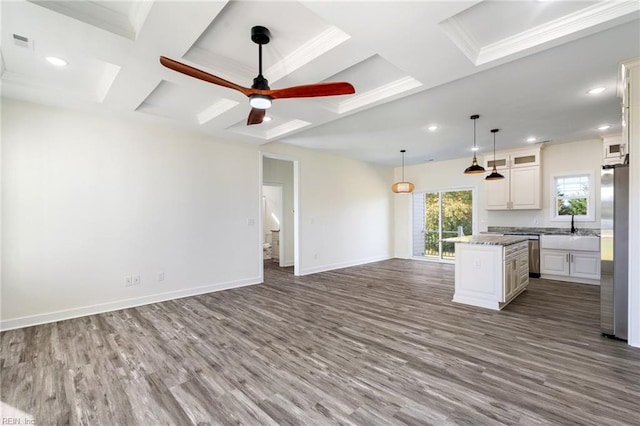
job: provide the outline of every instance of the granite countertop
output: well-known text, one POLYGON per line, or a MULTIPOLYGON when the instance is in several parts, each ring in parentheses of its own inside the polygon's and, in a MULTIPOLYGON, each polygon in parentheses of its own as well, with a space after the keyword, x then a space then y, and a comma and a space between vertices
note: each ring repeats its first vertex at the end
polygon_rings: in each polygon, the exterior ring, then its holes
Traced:
POLYGON ((505 246, 514 244, 525 241, 529 241, 527 237, 513 236, 485 235, 473 235, 471 236, 467 236, 448 238, 443 241, 449 242, 470 244, 489 245, 496 245, 505 246))
MULTIPOLYGON (((498 233, 508 235, 571 235, 570 228, 532 227, 510 227, 488 226, 488 232, 498 233)), ((594 236, 600 236, 600 229, 590 228, 578 228, 578 229, 575 235, 594 236)))

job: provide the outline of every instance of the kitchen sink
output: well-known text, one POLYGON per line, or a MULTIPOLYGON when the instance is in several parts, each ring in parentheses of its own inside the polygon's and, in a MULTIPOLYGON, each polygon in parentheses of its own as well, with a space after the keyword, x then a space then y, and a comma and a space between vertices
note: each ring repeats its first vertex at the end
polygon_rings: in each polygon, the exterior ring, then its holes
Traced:
POLYGON ((559 249, 566 250, 589 251, 599 251, 600 247, 600 240, 598 236, 594 236, 574 234, 575 235, 541 235, 540 240, 540 247, 546 249, 559 249))

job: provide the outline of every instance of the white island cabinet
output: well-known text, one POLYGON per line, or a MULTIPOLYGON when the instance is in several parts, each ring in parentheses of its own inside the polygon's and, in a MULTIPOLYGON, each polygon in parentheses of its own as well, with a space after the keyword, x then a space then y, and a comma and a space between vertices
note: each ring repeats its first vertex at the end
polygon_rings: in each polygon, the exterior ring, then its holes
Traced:
POLYGON ((526 237, 486 235, 451 238, 446 241, 455 242, 455 290, 453 301, 460 303, 497 310, 501 309, 526 289, 529 282, 528 241, 526 237))

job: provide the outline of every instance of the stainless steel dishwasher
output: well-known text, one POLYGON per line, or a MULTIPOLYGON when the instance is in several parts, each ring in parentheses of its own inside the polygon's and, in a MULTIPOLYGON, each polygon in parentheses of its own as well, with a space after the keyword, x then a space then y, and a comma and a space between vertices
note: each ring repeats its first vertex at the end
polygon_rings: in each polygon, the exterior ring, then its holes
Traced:
POLYGON ((539 235, 528 235, 529 240, 528 243, 529 270, 529 276, 535 278, 540 278, 540 248, 539 235))
POLYGON ((541 275, 540 270, 540 238, 539 234, 525 234, 510 232, 481 232, 481 234, 506 235, 525 237, 528 238, 528 248, 529 270, 529 276, 533 278, 540 278, 541 275))

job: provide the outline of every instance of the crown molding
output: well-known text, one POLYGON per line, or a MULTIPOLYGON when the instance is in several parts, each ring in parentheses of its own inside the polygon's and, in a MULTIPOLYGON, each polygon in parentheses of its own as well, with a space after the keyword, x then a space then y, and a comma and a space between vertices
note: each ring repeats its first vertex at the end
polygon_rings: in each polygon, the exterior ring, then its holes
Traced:
POLYGON ((631 1, 623 2, 602 2, 544 24, 494 43, 481 47, 474 64, 480 65, 517 53, 536 46, 574 34, 592 27, 640 10, 640 2, 631 1))
POLYGON ((202 125, 208 122, 218 116, 235 107, 241 103, 229 99, 223 98, 216 102, 207 108, 203 110, 197 114, 197 118, 198 124, 202 125))
POLYGON ((439 26, 443 29, 445 33, 472 63, 476 63, 480 49, 479 44, 471 34, 464 29, 458 20, 454 17, 453 17, 440 23, 439 26))
POLYGON ((270 129, 265 132, 267 141, 268 140, 275 138, 302 128, 307 126, 312 123, 302 120, 294 119, 274 128, 270 129))
POLYGON ((439 24, 447 35, 462 52, 474 65, 479 66, 544 44, 553 41, 573 35, 585 30, 632 13, 640 11, 640 2, 634 1, 617 1, 613 2, 604 1, 554 20, 487 45, 480 46, 471 33, 463 27, 459 21, 454 17, 447 19, 439 24))
POLYGON ((274 127, 263 130, 261 126, 241 126, 233 125, 227 129, 243 135, 249 136, 267 141, 310 125, 312 123, 298 119, 293 119, 274 127))
POLYGON ((422 86, 422 83, 410 76, 407 76, 391 82, 361 94, 354 95, 340 102, 332 102, 333 106, 332 111, 338 114, 342 114, 371 104, 376 103, 394 96, 416 88, 422 86))
POLYGON ((329 27, 329 28, 302 45, 266 71, 265 75, 269 76, 269 81, 275 82, 305 65, 341 44, 351 38, 350 36, 336 27, 329 27))
POLYGON ((255 76, 257 69, 248 66, 240 62, 219 54, 213 52, 196 45, 195 45, 182 57, 189 61, 210 70, 215 70, 215 75, 219 76, 228 80, 238 82, 245 82, 241 84, 249 87, 252 81, 255 76))
POLYGON ((128 19, 130 24, 134 31, 134 39, 136 39, 141 29, 144 24, 153 5, 155 0, 148 0, 144 1, 133 1, 131 4, 131 8, 128 15, 128 19))

